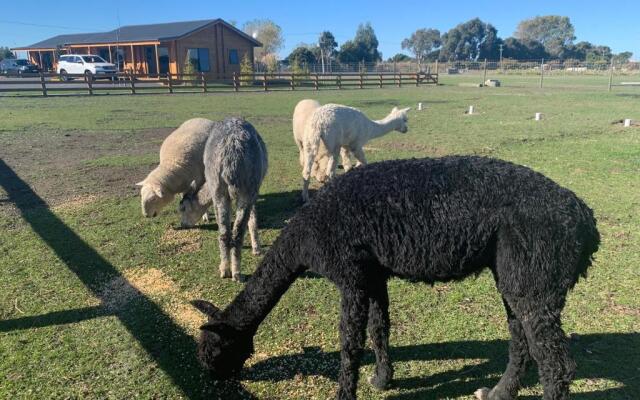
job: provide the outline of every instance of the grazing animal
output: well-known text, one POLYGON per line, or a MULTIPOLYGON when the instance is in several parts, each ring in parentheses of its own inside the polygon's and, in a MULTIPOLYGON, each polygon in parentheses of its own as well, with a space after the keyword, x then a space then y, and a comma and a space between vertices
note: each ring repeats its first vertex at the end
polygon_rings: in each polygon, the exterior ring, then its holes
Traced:
MULTIPOLYGON (((179 205, 179 209, 181 216, 181 227, 186 228, 193 227, 201 216, 207 216, 207 211, 213 203, 213 199, 206 184, 198 188, 193 181, 192 188, 189 192, 185 193, 179 205)), ((252 251, 254 255, 260 255, 261 253, 257 225, 257 217, 255 207, 252 206, 248 224, 252 247, 252 251)))
POLYGON ((355 156, 357 160, 356 167, 367 163, 362 146, 370 140, 395 130, 405 134, 408 130, 407 123, 408 119, 407 114, 409 108, 401 109, 394 107, 389 115, 382 120, 372 121, 360 111, 354 108, 335 104, 327 104, 317 109, 308 120, 305 125, 303 149, 304 154, 303 177, 303 186, 302 195, 303 201, 308 201, 309 197, 308 190, 310 177, 314 161, 320 150, 321 143, 326 147, 328 154, 328 160, 326 168, 326 174, 330 180, 335 176, 336 160, 341 148, 348 148, 355 156))
MULTIPOLYGON (((304 153, 303 149, 304 139, 304 130, 306 122, 315 110, 321 107, 318 101, 310 99, 304 99, 297 103, 292 117, 294 140, 299 148, 299 158, 301 167, 304 166, 304 153)), ((319 149, 312 167, 311 176, 315 177, 320 182, 325 182, 327 177, 326 172, 326 168, 328 160, 327 148, 320 142, 319 149)), ((346 172, 351 168, 351 162, 348 148, 342 147, 341 152, 343 166, 346 172)))
POLYGON ((392 379, 393 369, 389 356, 389 326, 387 280, 391 277, 427 282, 460 280, 489 267, 504 302, 511 338, 508 367, 494 389, 480 389, 476 395, 482 400, 515 399, 520 386, 520 380, 531 360, 536 360, 546 400, 567 400, 575 369, 560 319, 567 293, 586 272, 599 245, 599 236, 592 210, 573 193, 540 174, 525 167, 494 159, 470 156, 440 158, 387 161, 356 169, 331 181, 321 189, 311 202, 301 208, 283 230, 243 289, 223 312, 202 299, 192 303, 210 318, 202 327, 199 343, 199 359, 215 378, 226 378, 237 372, 253 351, 253 337, 261 323, 295 279, 307 269, 324 276, 337 286, 341 294, 339 399, 354 399, 367 327, 376 359, 375 372, 370 381, 376 388, 386 388, 392 379))
POLYGON ((204 171, 203 156, 205 144, 216 122, 201 118, 195 118, 185 122, 168 136, 163 142, 160 149, 160 163, 144 180, 135 184, 141 187, 141 200, 142 212, 145 217, 154 217, 168 204, 173 200, 176 194, 185 193, 190 189, 191 182, 195 180, 197 187, 204 183, 204 171))
MULTIPOLYGON (((234 281, 243 281, 240 271, 241 251, 247 224, 251 233, 254 252, 259 251, 255 205, 261 184, 267 172, 268 164, 266 147, 260 135, 250 123, 240 118, 229 118, 214 126, 204 148, 204 170, 206 190, 203 194, 208 192, 215 207, 216 218, 219 228, 219 244, 221 261, 219 267, 221 278, 231 277, 234 281), (232 199, 236 201, 236 213, 233 225, 231 225, 232 199)), ((193 207, 195 202, 190 202, 188 198, 184 202, 185 208, 188 201, 193 207)))

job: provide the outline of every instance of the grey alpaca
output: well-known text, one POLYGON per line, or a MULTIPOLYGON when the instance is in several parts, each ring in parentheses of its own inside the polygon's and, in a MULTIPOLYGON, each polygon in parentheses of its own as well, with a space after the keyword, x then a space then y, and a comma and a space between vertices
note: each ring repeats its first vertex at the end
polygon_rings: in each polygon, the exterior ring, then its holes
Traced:
MULTIPOLYGON (((255 206, 261 184, 267 172, 268 164, 266 147, 261 137, 250 123, 240 118, 227 118, 213 129, 205 147, 204 156, 205 187, 199 190, 209 194, 213 202, 219 230, 219 242, 221 262, 219 268, 222 279, 231 277, 235 281, 243 281, 240 271, 241 251, 247 224, 251 233, 254 254, 260 251, 257 230, 257 220, 255 206), (236 213, 233 227, 231 226, 232 200, 236 200, 236 213)), ((196 207, 203 203, 197 192, 184 197, 180 206, 183 216, 187 209, 196 207)), ((211 203, 204 202, 204 211, 211 203)))

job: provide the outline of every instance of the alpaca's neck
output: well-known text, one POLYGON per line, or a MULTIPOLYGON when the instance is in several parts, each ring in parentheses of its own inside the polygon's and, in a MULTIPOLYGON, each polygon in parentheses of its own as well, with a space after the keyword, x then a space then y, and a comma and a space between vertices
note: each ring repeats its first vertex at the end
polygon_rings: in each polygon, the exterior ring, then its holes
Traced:
POLYGON ((247 283, 245 287, 223 312, 223 319, 232 326, 241 331, 254 334, 261 323, 275 306, 281 297, 300 274, 302 269, 291 255, 296 252, 298 243, 294 243, 290 240, 281 240, 282 236, 274 244, 247 283))
POLYGON ((397 116, 392 116, 390 115, 381 120, 370 121, 370 127, 367 133, 367 141, 384 135, 398 128, 399 120, 397 116))

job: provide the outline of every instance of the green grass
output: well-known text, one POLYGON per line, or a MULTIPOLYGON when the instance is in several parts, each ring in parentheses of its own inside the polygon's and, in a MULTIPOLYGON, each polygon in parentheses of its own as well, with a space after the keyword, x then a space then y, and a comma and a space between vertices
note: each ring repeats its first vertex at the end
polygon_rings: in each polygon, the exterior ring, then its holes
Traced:
MULTIPOLYGON (((218 119, 228 115, 243 115, 257 127, 268 145, 270 166, 258 208, 263 243, 270 245, 298 205, 300 174, 297 150, 291 136, 290 118, 295 102, 307 97, 355 106, 375 118, 382 118, 394 105, 413 106, 422 101, 427 109, 410 113, 410 131, 405 135, 393 133, 367 144, 368 160, 460 154, 482 154, 528 165, 576 192, 595 210, 603 240, 595 265, 570 295, 564 315, 565 331, 576 334, 571 347, 579 368, 572 390, 576 399, 636 399, 640 390, 640 297, 636 294, 640 278, 640 128, 625 129, 612 123, 623 118, 640 119, 637 103, 640 92, 629 89, 607 93, 600 77, 584 77, 583 86, 570 79, 553 81, 543 90, 535 88, 536 77, 502 77, 504 88, 458 88, 459 78, 442 79, 447 85, 438 87, 337 91, 224 94, 1 99, 0 115, 0 157, 53 207, 35 208, 21 196, 22 214, 10 207, 8 193, 26 196, 30 191, 18 178, 2 173, 0 181, 0 398, 24 399, 37 398, 229 398, 254 396, 269 399, 332 398, 338 366, 338 293, 328 281, 311 276, 297 280, 262 325, 255 340, 256 355, 246 363, 240 383, 209 383, 194 360, 193 341, 202 318, 188 309, 187 300, 202 297, 224 307, 242 287, 217 277, 217 232, 210 224, 191 231, 173 231, 178 219, 175 205, 166 208, 157 219, 143 219, 133 187, 128 192, 101 190, 90 173, 102 172, 107 181, 113 171, 126 171, 123 179, 114 183, 124 188, 141 179, 157 160, 158 140, 145 138, 150 129, 172 128, 191 117, 218 119), (52 165, 46 148, 64 155, 65 134, 75 138, 93 135, 99 156, 89 157, 76 147, 77 161, 52 165), (48 197, 52 170, 59 184, 84 194, 78 198, 48 197), (119 276, 123 275, 145 295, 110 298, 108 294, 127 294, 119 276), (469 105, 475 105, 478 115, 464 115, 469 105), (144 149, 131 153, 129 143, 135 142, 144 149), (99 299, 115 300, 115 306, 105 307, 99 299), (534 112, 543 112, 543 121, 533 122, 534 112)), ((495 384, 506 364, 508 334, 503 309, 489 273, 462 282, 431 287, 394 279, 390 283, 392 329, 391 342, 396 384, 389 392, 376 392, 360 379, 359 396, 364 399, 469 399, 475 388, 495 384)), ((527 378, 522 398, 538 398, 542 392, 533 369, 527 378)), ((250 273, 260 261, 246 248, 243 254, 243 271, 250 273)), ((372 372, 372 355, 368 353, 361 371, 363 378, 372 372)))

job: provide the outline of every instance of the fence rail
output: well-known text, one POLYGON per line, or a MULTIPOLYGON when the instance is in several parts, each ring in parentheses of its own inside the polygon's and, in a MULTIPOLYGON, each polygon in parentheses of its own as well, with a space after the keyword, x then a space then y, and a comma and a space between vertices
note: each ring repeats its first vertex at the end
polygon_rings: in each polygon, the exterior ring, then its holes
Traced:
POLYGON ((394 86, 399 87, 408 85, 419 86, 438 83, 438 74, 421 72, 407 73, 305 73, 301 74, 291 73, 235 73, 213 79, 205 74, 133 74, 128 72, 115 74, 108 76, 95 76, 80 74, 67 74, 62 77, 53 73, 23 74, 19 76, 6 76, 0 79, 0 93, 20 95, 22 93, 37 93, 43 97, 58 94, 89 94, 87 95, 127 92, 131 94, 144 93, 228 92, 253 91, 290 90, 353 89, 378 88, 394 86))

